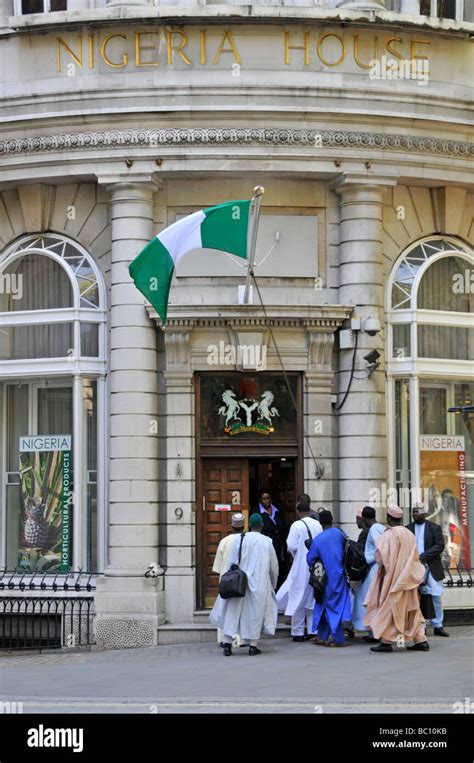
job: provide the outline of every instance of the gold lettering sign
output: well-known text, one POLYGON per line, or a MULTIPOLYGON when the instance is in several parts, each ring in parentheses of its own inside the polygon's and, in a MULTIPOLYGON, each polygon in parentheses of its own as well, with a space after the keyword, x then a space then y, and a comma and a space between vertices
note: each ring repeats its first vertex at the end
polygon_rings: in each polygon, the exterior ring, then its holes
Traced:
MULTIPOLYGON (((239 40, 239 31, 208 29, 166 29, 158 27, 126 32, 112 32, 104 37, 101 32, 65 37, 56 37, 56 70, 61 73, 74 65, 83 68, 83 46, 87 46, 87 69, 94 69, 101 60, 106 66, 114 69, 134 66, 138 68, 155 67, 191 67, 195 65, 213 67, 232 66, 226 54, 232 54, 235 64, 243 64, 239 46, 250 43, 248 33, 239 40), (164 60, 158 53, 162 44, 166 49, 164 60)), ((401 61, 429 60, 430 41, 396 36, 383 38, 380 30, 377 35, 346 30, 321 32, 316 29, 274 31, 274 37, 265 35, 265 40, 275 45, 275 69, 277 65, 279 50, 283 52, 283 66, 301 69, 321 66, 333 68, 342 66, 367 70, 376 62, 388 57, 401 61)), ((261 41, 251 39, 254 63, 259 59, 255 52, 261 41)), ((258 39, 258 29, 254 35, 258 39)))
POLYGON ((106 48, 110 40, 114 38, 121 38, 126 40, 127 36, 124 34, 118 33, 114 33, 107 36, 103 41, 100 47, 100 53, 102 58, 107 65, 113 68, 121 68, 127 65, 128 61, 128 55, 124 52, 122 55, 122 63, 114 63, 107 57, 106 48))

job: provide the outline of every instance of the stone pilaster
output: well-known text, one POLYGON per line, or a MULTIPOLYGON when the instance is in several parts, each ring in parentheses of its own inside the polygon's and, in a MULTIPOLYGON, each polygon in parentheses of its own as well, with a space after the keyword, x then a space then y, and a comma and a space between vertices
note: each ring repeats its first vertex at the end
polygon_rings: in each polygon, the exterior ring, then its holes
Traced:
POLYGON ((100 176, 98 181, 110 191, 111 247, 108 416, 109 420, 108 459, 109 476, 108 525, 108 562, 104 577, 98 580, 96 600, 96 629, 98 643, 106 647, 151 645, 157 643, 157 625, 164 620, 164 602, 162 569, 156 578, 144 578, 149 563, 158 563, 158 526, 157 363, 156 330, 145 309, 144 299, 133 283, 128 272, 129 263, 152 237, 153 197, 159 186, 154 174, 144 174, 133 178, 117 176, 100 176))
MULTIPOLYGON (((353 317, 363 320, 370 316, 379 320, 382 330, 373 337, 360 330, 355 363, 355 375, 350 392, 338 415, 339 453, 339 501, 341 526, 349 531, 354 531, 356 509, 374 497, 370 490, 374 488, 382 495, 382 485, 387 481, 384 355, 385 340, 384 319, 384 288, 382 230, 382 201, 385 190, 396 183, 396 176, 379 177, 346 173, 332 186, 340 194, 340 274, 339 297, 340 304, 354 307, 353 317), (369 378, 363 358, 370 350, 378 350, 380 365, 369 378)), ((347 349, 339 352, 339 386, 338 405, 342 402, 350 378, 353 350, 347 349)))
POLYGON ((194 389, 190 358, 190 332, 170 326, 165 329, 165 345, 166 367, 164 373, 165 393, 163 397, 165 410, 160 410, 160 415, 165 416, 164 423, 165 438, 160 438, 160 494, 161 520, 164 532, 161 542, 163 562, 166 566, 165 586, 166 592, 166 615, 168 620, 175 623, 191 621, 195 603, 195 514, 193 510, 195 491, 195 468, 194 389))
POLYGON ((307 321, 306 326, 308 346, 308 365, 305 375, 304 402, 305 429, 307 436, 304 443, 304 473, 305 477, 304 490, 311 497, 314 508, 323 505, 330 510, 334 510, 334 503, 337 499, 336 447, 333 430, 331 400, 334 371, 332 367, 332 360, 334 345, 334 330, 314 329, 307 321))

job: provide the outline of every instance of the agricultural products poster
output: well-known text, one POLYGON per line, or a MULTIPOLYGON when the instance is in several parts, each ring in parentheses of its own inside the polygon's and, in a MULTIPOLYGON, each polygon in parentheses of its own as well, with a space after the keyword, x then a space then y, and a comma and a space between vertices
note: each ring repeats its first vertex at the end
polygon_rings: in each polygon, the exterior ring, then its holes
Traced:
POLYGON ((65 572, 69 571, 71 563, 71 511, 72 489, 72 468, 71 435, 20 436, 19 453, 20 495, 19 551, 18 558, 19 566, 24 569, 65 572))
POLYGON ((463 436, 431 435, 420 435, 420 472, 423 494, 427 493, 428 519, 439 524, 442 528, 445 544, 442 559, 445 567, 455 568, 459 566, 463 568, 471 568, 466 469, 465 440, 463 436))

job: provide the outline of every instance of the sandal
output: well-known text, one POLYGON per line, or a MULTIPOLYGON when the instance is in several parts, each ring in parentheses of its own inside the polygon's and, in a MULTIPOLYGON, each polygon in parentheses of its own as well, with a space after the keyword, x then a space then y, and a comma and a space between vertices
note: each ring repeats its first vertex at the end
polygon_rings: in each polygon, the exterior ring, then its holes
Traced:
POLYGON ((346 642, 342 643, 337 643, 333 641, 329 642, 326 642, 326 644, 324 644, 328 647, 335 648, 343 648, 348 646, 348 644, 346 642))
POLYGON ((310 643, 321 646, 326 646, 328 642, 327 642, 319 637, 317 636, 314 637, 310 639, 310 643))

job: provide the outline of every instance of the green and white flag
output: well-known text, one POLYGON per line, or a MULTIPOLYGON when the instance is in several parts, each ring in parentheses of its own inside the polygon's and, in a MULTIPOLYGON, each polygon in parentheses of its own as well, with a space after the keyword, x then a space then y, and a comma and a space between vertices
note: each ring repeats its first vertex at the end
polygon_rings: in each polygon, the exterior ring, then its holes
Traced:
POLYGON ((251 200, 229 202, 196 212, 176 222, 164 230, 145 246, 129 266, 129 272, 137 288, 146 297, 156 310, 164 323, 166 322, 169 292, 174 270, 181 258, 191 250, 202 248, 216 249, 247 259, 247 238, 251 200))

